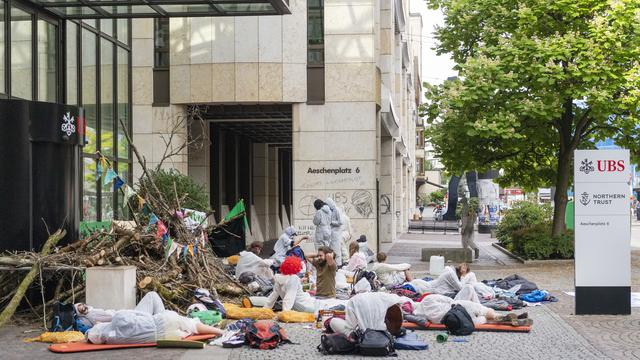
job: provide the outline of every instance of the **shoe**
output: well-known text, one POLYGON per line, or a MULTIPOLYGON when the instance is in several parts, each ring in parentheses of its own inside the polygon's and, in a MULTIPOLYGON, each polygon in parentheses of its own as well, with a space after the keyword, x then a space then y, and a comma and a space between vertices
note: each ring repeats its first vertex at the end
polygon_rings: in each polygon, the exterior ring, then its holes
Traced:
POLYGON ((528 312, 525 312, 520 314, 517 316, 517 319, 528 319, 528 312))
POLYGON ((534 320, 526 318, 528 319, 518 319, 514 320, 511 322, 512 326, 531 326, 533 323, 533 321, 534 320))
POLYGON ((247 297, 243 297, 241 301, 243 308, 252 308, 253 306, 249 298, 247 297))

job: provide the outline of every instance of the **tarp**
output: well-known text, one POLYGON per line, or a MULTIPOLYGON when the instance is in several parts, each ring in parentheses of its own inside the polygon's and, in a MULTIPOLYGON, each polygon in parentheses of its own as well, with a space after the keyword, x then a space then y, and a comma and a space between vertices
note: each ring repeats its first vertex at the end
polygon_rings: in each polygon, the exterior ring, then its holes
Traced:
POLYGON ((242 251, 246 248, 246 230, 248 227, 243 199, 240 200, 218 225, 209 233, 209 240, 214 252, 217 256, 224 257, 235 255, 242 251))

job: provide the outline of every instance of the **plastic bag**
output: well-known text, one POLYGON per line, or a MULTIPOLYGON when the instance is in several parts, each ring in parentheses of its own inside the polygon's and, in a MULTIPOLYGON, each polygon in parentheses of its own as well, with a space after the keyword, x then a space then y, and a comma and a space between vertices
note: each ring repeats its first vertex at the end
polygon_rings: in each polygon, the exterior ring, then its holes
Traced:
POLYGON ((369 292, 372 290, 371 286, 369 282, 366 278, 362 277, 356 284, 355 283, 354 290, 356 294, 367 292, 369 292))

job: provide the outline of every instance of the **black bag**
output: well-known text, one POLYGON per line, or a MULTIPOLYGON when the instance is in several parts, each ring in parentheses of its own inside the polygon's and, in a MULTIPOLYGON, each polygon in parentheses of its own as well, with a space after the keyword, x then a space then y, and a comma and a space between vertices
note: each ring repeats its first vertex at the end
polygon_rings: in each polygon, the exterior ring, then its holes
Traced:
POLYGON ((51 321, 51 325, 49 331, 53 332, 77 330, 76 324, 77 316, 75 310, 74 304, 67 304, 59 302, 55 302, 53 306, 53 316, 51 321))
POLYGON ((323 334, 321 337, 321 343, 317 346, 318 351, 324 355, 337 354, 353 354, 357 352, 357 344, 346 336, 338 333, 339 334, 323 334))
POLYGON ((368 329, 358 336, 359 342, 358 346, 360 355, 369 356, 397 356, 394 349, 394 340, 392 335, 386 331, 368 329))
POLYGON ((448 312, 444 316, 440 322, 445 325, 449 333, 453 335, 469 335, 473 333, 475 329, 473 321, 471 317, 463 306, 458 304, 454 304, 448 312))

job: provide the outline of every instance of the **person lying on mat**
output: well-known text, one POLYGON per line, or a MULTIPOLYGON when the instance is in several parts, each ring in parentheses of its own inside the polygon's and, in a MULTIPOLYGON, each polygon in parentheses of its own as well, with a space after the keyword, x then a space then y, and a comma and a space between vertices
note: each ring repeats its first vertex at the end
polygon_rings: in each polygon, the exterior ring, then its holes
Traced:
POLYGON ((110 322, 98 323, 87 332, 87 340, 94 344, 125 344, 152 343, 162 339, 171 340, 181 339, 190 335, 199 334, 208 334, 221 335, 225 332, 215 327, 202 324, 199 320, 182 316, 173 311, 166 310, 159 296, 153 292, 149 292, 134 310, 121 310, 114 313, 110 322))
POLYGON ((371 270, 376 273, 378 279, 385 287, 391 287, 401 285, 407 282, 411 282, 413 278, 410 272, 411 265, 407 263, 395 264, 386 264, 387 256, 384 252, 379 252, 377 255, 377 263, 375 263, 371 266, 371 270))
POLYGON ((414 315, 423 316, 433 323, 440 323, 442 319, 455 303, 464 307, 471 317, 475 324, 495 323, 502 324, 509 324, 515 326, 519 326, 532 325, 533 321, 529 319, 527 313, 520 314, 510 313, 503 315, 497 313, 492 309, 484 306, 476 302, 465 300, 455 300, 447 296, 436 294, 431 294, 423 298, 421 302, 413 302, 414 315))
MULTIPOLYGON (((77 314, 80 321, 88 327, 92 327, 99 323, 111 322, 116 310, 108 310, 95 308, 83 303, 77 303, 74 305, 77 314)), ((159 312, 164 310, 164 306, 160 297, 156 292, 151 291, 143 297, 134 309, 136 311, 142 311, 154 315, 159 312)))
POLYGON ((273 290, 269 297, 268 297, 264 306, 266 308, 273 308, 278 298, 282 298, 282 311, 294 310, 301 312, 308 312, 313 313, 316 309, 316 301, 309 293, 304 292, 300 277, 297 275, 300 271, 302 267, 302 262, 300 258, 295 256, 288 256, 280 266, 280 273, 275 275, 275 282, 273 290))

